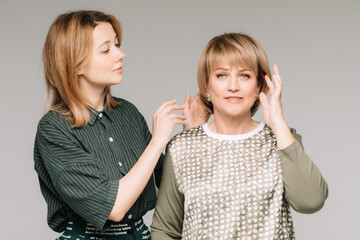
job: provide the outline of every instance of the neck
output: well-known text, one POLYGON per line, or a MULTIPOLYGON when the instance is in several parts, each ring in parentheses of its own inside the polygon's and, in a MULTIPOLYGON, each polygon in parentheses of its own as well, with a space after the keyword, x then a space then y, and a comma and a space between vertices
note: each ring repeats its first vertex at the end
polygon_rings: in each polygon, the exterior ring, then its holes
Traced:
POLYGON ((88 81, 83 78, 80 78, 79 85, 80 83, 80 88, 84 93, 87 99, 89 105, 93 108, 98 111, 102 111, 104 107, 105 89, 105 87, 103 86, 92 84, 88 81))
POLYGON ((247 133, 253 130, 257 127, 259 123, 250 118, 250 114, 249 114, 245 116, 231 117, 223 116, 222 114, 218 114, 214 113, 214 121, 208 124, 208 126, 210 130, 218 134, 233 135, 235 135, 247 133))
POLYGON ((105 93, 104 91, 100 94, 91 94, 87 93, 87 96, 91 107, 98 111, 102 111, 104 107, 104 103, 105 93))

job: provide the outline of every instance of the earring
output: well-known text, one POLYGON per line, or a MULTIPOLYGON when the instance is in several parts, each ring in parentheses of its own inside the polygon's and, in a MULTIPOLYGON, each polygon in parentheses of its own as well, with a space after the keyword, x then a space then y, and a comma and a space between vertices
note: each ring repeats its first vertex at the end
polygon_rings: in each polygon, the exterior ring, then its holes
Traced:
POLYGON ((255 100, 258 100, 259 98, 259 94, 256 94, 255 96, 255 100))
POLYGON ((210 103, 211 102, 211 98, 209 94, 206 94, 205 97, 206 101, 210 103))

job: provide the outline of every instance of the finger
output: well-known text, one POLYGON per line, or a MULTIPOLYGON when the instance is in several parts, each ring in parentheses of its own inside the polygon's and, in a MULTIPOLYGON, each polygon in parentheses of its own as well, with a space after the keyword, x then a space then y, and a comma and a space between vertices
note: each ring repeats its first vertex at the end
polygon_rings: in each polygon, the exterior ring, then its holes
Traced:
POLYGON ((274 93, 275 89, 275 87, 268 75, 265 75, 265 80, 268 86, 270 94, 271 95, 274 93))
POLYGON ((185 105, 168 105, 170 106, 166 106, 164 109, 165 112, 170 112, 176 110, 183 110, 185 107, 185 105))
POLYGON ((168 106, 171 105, 175 104, 177 101, 177 99, 172 99, 174 100, 167 101, 162 103, 158 108, 156 112, 158 112, 163 111, 161 110, 168 106))
POLYGON ((158 108, 158 109, 163 108, 166 106, 173 104, 175 104, 177 101, 177 99, 172 99, 174 100, 167 101, 162 103, 158 108))
POLYGON ((282 86, 282 82, 280 81, 278 76, 274 74, 273 77, 273 81, 275 84, 275 89, 283 87, 282 86))
POLYGON ((276 64, 275 64, 273 68, 273 71, 277 77, 280 83, 282 83, 282 81, 279 71, 279 69, 276 64))
POLYGON ((171 119, 179 119, 186 120, 186 117, 183 115, 175 113, 172 113, 167 116, 171 119))
POLYGON ((278 78, 278 76, 274 75, 273 79, 274 79, 275 86, 275 90, 274 94, 279 95, 280 97, 282 89, 282 84, 278 78))
POLYGON ((196 102, 200 102, 200 92, 196 92, 198 93, 194 96, 193 101, 196 102))
POLYGON ((191 96, 190 93, 187 93, 186 98, 185 97, 184 103, 185 107, 189 107, 190 105, 191 100, 191 96))
POLYGON ((264 111, 267 111, 269 108, 269 102, 265 93, 261 92, 259 95, 259 99, 264 111))
POLYGON ((185 123, 185 121, 183 120, 174 120, 173 124, 174 123, 175 124, 179 124, 184 125, 185 123))

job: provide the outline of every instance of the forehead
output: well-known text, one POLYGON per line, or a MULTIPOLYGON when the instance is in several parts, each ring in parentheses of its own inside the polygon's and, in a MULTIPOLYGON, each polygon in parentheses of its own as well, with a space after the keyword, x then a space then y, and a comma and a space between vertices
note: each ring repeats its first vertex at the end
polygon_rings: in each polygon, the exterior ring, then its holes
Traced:
POLYGON ((106 22, 99 22, 95 28, 93 30, 93 34, 92 32, 94 44, 95 46, 103 43, 107 41, 112 40, 117 37, 113 27, 110 23, 106 22))
POLYGON ((257 76, 258 70, 258 64, 257 55, 252 45, 247 44, 238 42, 231 39, 219 39, 211 43, 207 51, 206 62, 208 72, 217 67, 218 65, 226 63, 231 67, 238 67, 240 66, 245 67, 253 71, 257 76))
POLYGON ((226 68, 233 69, 231 68, 238 69, 248 69, 256 73, 256 70, 252 63, 246 59, 244 59, 241 55, 233 54, 231 55, 217 55, 213 57, 210 63, 209 61, 209 71, 211 72, 216 70, 220 68, 226 68))

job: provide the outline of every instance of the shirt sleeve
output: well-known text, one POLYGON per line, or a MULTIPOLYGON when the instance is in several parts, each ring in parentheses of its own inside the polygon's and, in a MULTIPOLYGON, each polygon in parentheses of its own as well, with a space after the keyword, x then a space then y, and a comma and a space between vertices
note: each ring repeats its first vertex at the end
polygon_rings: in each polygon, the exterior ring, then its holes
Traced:
POLYGON ((280 157, 282 168, 282 174, 285 190, 285 197, 295 211, 302 213, 312 213, 316 212, 322 208, 328 195, 328 186, 320 171, 310 158, 304 151, 301 140, 301 136, 297 134, 293 134, 296 140, 290 145, 284 149, 277 151, 280 157))
POLYGON ((175 239, 181 239, 182 234, 182 230, 184 211, 184 196, 179 190, 174 171, 173 163, 169 149, 167 149, 165 157, 162 175, 162 180, 157 200, 152 222, 151 229, 152 230, 151 235, 152 239, 160 240, 175 239))
POLYGON ((44 163, 46 170, 49 174, 55 190, 62 201, 70 207, 74 212, 87 221, 91 223, 98 229, 102 230, 114 205, 118 189, 118 180, 110 181, 105 173, 100 169, 96 163, 96 159, 89 153, 85 151, 71 135, 51 124, 47 123, 40 123, 38 129, 36 140, 41 158, 44 163))

